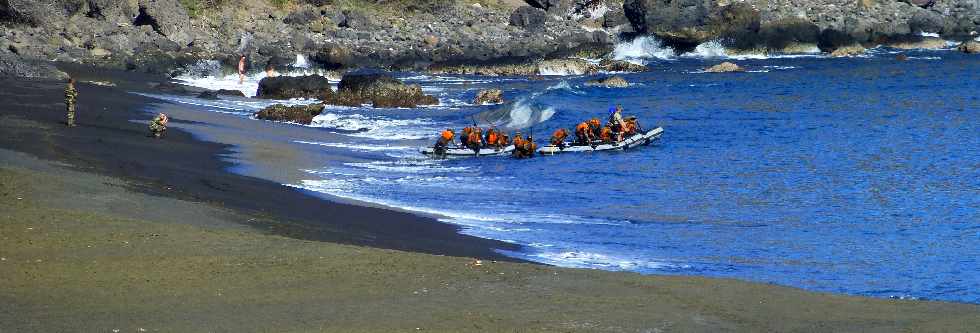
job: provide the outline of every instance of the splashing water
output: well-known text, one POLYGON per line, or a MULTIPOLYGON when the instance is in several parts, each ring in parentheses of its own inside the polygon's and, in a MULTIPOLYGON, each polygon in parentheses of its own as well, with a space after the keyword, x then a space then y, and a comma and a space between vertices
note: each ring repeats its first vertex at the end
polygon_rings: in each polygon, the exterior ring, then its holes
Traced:
POLYGON ((634 39, 628 42, 624 42, 617 44, 612 54, 613 59, 627 61, 642 65, 648 64, 651 59, 671 60, 676 57, 675 51, 671 48, 664 45, 662 41, 652 36, 643 36, 634 39))

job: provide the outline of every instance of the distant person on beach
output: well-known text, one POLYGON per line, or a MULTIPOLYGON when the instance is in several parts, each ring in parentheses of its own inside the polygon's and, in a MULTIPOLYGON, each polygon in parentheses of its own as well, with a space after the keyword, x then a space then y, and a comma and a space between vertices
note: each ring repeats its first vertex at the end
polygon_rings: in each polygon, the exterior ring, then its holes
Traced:
POLYGON ((69 78, 65 90, 65 102, 67 110, 67 119, 66 123, 68 127, 76 127, 75 121, 76 103, 78 93, 75 87, 75 81, 73 78, 69 78))
POLYGON ((151 134, 154 138, 161 138, 167 129, 167 125, 169 121, 169 117, 164 113, 159 113, 156 117, 155 116, 149 125, 149 129, 151 134))
POLYGON ((239 84, 243 84, 245 79, 246 57, 243 53, 240 57, 238 65, 238 71, 240 80, 239 84))

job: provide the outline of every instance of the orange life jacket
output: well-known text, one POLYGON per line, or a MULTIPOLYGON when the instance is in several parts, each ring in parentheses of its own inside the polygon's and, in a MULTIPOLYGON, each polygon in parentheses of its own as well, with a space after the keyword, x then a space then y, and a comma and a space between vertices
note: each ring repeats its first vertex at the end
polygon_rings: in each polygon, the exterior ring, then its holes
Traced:
POLYGON ((505 146, 506 146, 510 143, 507 141, 509 141, 508 136, 504 134, 498 136, 496 144, 502 147, 505 146))
POLYGON ((612 130, 611 128, 607 126, 608 127, 603 127, 600 134, 600 139, 604 142, 611 142, 612 140, 612 130))
POLYGON ((453 131, 449 130, 444 130, 441 135, 442 139, 443 139, 448 142, 448 141, 452 141, 455 135, 453 131))
POLYGON ((592 118, 589 122, 590 127, 594 130, 600 127, 601 127, 601 121, 597 118, 592 118))
POLYGON ((492 130, 488 133, 487 138, 487 143, 490 144, 496 144, 498 141, 498 134, 496 133, 497 132, 492 130))
POLYGON ((589 132, 589 125, 587 122, 583 122, 579 124, 578 124, 575 129, 576 133, 580 135, 587 133, 588 130, 589 132))
POLYGON ((554 132, 551 138, 551 143, 556 145, 564 141, 564 140, 568 135, 568 134, 567 130, 563 129, 559 129, 554 132))
POLYGON ((524 143, 524 139, 519 135, 518 135, 513 139, 513 143, 516 148, 522 148, 524 143))
POLYGON ((468 137, 467 143, 470 145, 476 144, 480 144, 482 142, 481 135, 476 131, 471 131, 468 137))

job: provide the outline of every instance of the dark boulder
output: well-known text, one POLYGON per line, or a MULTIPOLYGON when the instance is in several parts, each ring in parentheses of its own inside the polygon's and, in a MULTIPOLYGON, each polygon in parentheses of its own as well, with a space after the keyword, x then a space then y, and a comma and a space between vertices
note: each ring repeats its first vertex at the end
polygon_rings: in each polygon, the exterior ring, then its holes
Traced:
POLYGON ((817 44, 821 33, 821 29, 811 22, 798 18, 787 18, 768 23, 761 26, 759 32, 759 39, 764 42, 766 47, 777 51, 793 44, 817 44))
POLYGON ((938 33, 943 31, 945 22, 941 14, 928 10, 917 10, 909 20, 908 23, 910 29, 912 33, 918 33, 922 32, 929 33, 938 33))
POLYGON ((88 0, 88 11, 85 16, 100 20, 104 20, 112 23, 131 22, 138 16, 139 10, 135 3, 129 1, 107 0, 88 0))
POLYGON ((520 27, 529 30, 537 30, 543 28, 545 23, 547 20, 547 13, 541 9, 528 6, 523 6, 516 9, 510 16, 510 25, 520 27))
POLYGON ((591 80, 586 81, 586 86, 596 86, 610 88, 625 88, 629 86, 629 83, 623 78, 619 76, 613 76, 591 80))
POLYGON ((219 96, 242 97, 246 97, 244 93, 238 90, 219 89, 219 90, 210 91, 205 91, 199 94, 197 98, 215 100, 219 98, 219 96))
POLYGON ((434 105, 439 103, 438 99, 433 96, 425 95, 419 85, 407 85, 387 74, 349 74, 344 76, 339 84, 337 93, 333 96, 324 96, 323 101, 328 104, 354 106, 370 103, 377 108, 393 108, 397 107, 412 108, 422 105, 434 105))
POLYGON ((310 56, 310 60, 329 70, 334 70, 349 67, 356 63, 349 49, 338 44, 328 43, 328 44, 318 47, 316 52, 310 56))
POLYGON ((367 15, 360 11, 356 10, 344 10, 341 15, 342 20, 338 22, 338 26, 344 28, 348 28, 356 30, 368 30, 373 27, 373 23, 367 15))
POLYGON ((615 10, 617 11, 612 11, 606 14, 603 18, 602 26, 606 28, 612 28, 631 23, 627 18, 624 12, 620 10, 615 10))
POLYGON ((308 75, 310 76, 294 77, 281 76, 279 77, 266 77, 261 80, 256 94, 256 98, 269 99, 313 98, 320 98, 332 92, 330 83, 328 79, 322 76, 316 75, 308 75))
POLYGON ((637 32, 656 35, 669 43, 696 45, 713 37, 707 30, 709 14, 713 8, 713 3, 701 0, 628 0, 624 2, 624 13, 637 32))
POLYGON ((835 29, 825 29, 819 34, 817 46, 824 52, 831 52, 840 48, 856 44, 857 42, 855 38, 849 34, 835 29))
POLYGON ((255 115, 257 119, 285 122, 290 122, 308 125, 312 123, 313 118, 320 114, 324 108, 324 104, 316 104, 293 106, 287 106, 280 104, 276 104, 259 111, 255 115))
POLYGON ((190 32, 192 27, 190 19, 186 10, 178 0, 138 0, 139 9, 138 14, 133 23, 134 26, 149 25, 155 31, 183 47, 189 45, 194 39, 190 32))

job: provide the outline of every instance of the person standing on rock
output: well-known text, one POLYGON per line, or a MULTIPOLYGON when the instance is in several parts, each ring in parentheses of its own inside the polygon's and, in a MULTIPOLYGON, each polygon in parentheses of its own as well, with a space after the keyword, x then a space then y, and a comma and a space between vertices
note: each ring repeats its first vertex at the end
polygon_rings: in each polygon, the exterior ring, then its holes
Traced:
POLYGON ((76 127, 75 121, 76 103, 78 93, 75 87, 75 81, 73 78, 69 78, 65 90, 65 101, 67 112, 67 118, 66 123, 68 127, 76 127))
POLYGON ((240 80, 239 85, 243 84, 245 79, 246 57, 243 53, 240 57, 238 65, 238 72, 240 80))
POLYGON ((167 125, 169 121, 169 117, 164 113, 160 113, 149 123, 149 130, 152 137, 157 138, 161 138, 167 129, 167 125))

